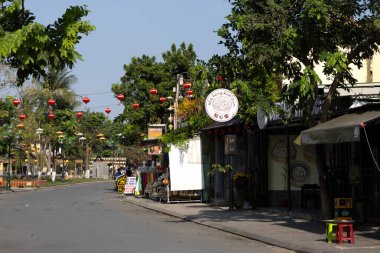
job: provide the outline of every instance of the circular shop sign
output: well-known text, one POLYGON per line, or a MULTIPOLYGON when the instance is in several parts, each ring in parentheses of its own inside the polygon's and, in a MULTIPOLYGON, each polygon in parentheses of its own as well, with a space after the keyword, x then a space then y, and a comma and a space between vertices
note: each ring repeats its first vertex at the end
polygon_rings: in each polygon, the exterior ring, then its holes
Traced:
POLYGON ((206 111, 210 118, 211 118, 215 121, 220 122, 226 122, 230 120, 237 114, 238 108, 238 102, 237 98, 230 90, 224 89, 216 89, 209 94, 206 99, 205 104, 206 111))

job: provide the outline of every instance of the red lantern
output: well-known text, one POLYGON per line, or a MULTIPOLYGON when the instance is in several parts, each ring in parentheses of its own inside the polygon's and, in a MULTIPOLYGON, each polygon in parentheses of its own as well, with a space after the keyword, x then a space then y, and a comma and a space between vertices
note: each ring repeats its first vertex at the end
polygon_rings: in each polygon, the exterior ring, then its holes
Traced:
POLYGON ((165 97, 160 97, 160 102, 163 103, 167 100, 166 99, 165 97))
POLYGON ((189 96, 191 96, 193 92, 192 90, 189 90, 185 93, 189 96))
POLYGON ((13 106, 18 106, 21 102, 18 98, 16 98, 11 102, 15 105, 13 106))
POLYGON ((90 99, 87 97, 85 97, 81 100, 86 104, 90 102, 90 99))
POLYGON ((76 116, 79 120, 82 116, 84 114, 81 112, 77 112, 76 115, 76 116))
POLYGON ((26 115, 24 114, 20 114, 19 117, 20 120, 24 120, 26 117, 26 115))
POLYGON ((154 88, 150 90, 150 92, 152 95, 156 95, 158 93, 157 89, 154 88))
POLYGON ((124 99, 124 95, 122 94, 118 94, 116 97, 120 102, 124 99))
POLYGON ((183 87, 186 89, 190 89, 192 85, 191 84, 190 82, 187 82, 183 84, 183 87))
POLYGON ((105 111, 108 115, 111 111, 111 110, 108 106, 105 110, 105 111))
POLYGON ((56 101, 53 99, 49 99, 48 102, 49 105, 52 106, 56 104, 56 101))
POLYGON ((134 103, 133 105, 133 109, 134 107, 135 109, 139 108, 139 104, 138 103, 134 103))
POLYGON ((53 120, 55 116, 53 113, 50 113, 48 116, 50 120, 53 120))
POLYGON ((220 74, 218 77, 218 81, 222 81, 223 79, 223 78, 220 74))

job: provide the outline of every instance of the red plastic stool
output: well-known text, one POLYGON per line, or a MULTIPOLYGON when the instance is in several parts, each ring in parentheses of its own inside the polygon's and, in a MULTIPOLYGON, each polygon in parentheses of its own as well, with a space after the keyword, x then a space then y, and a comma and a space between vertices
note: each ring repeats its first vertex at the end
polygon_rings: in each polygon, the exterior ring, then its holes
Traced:
POLYGON ((353 224, 342 223, 338 223, 337 226, 336 235, 337 241, 340 245, 342 242, 342 241, 346 241, 351 243, 354 244, 354 237, 353 224), (344 231, 345 229, 343 228, 346 228, 346 231, 344 231), (346 234, 343 233, 346 232, 346 234))

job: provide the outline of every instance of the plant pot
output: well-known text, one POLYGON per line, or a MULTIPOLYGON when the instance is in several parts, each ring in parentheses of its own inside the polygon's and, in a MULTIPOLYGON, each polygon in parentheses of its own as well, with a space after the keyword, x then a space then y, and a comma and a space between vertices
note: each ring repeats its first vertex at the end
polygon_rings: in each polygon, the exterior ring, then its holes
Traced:
POLYGON ((234 205, 236 209, 242 209, 244 207, 244 203, 245 201, 240 199, 236 199, 238 200, 235 200, 234 205))

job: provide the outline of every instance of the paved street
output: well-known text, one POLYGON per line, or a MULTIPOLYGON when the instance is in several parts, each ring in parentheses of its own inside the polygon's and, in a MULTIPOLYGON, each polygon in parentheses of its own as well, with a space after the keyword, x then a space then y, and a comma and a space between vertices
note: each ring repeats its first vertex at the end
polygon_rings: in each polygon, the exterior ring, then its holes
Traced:
POLYGON ((36 191, 4 193, 0 195, 0 208, 1 212, 0 227, 0 252, 26 252, 30 253, 41 252, 141 252, 203 252, 214 253, 227 252, 246 252, 283 253, 291 251, 272 246, 186 221, 176 217, 166 215, 126 202, 112 190, 113 182, 109 182, 84 184, 66 187, 49 188, 36 191))

